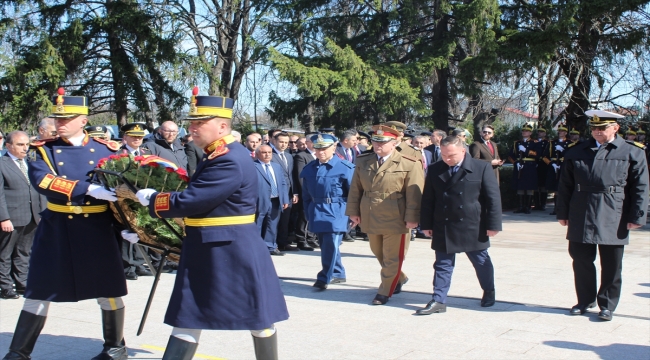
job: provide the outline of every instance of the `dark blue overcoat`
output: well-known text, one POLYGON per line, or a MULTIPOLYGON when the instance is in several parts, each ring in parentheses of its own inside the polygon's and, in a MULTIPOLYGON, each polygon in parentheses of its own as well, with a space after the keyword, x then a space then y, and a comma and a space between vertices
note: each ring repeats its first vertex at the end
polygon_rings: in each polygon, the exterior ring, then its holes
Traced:
MULTIPOLYGON (((114 218, 110 209, 98 214, 72 214, 57 212, 46 209, 41 214, 41 219, 34 237, 25 296, 30 299, 45 300, 57 302, 71 302, 102 297, 119 297, 127 294, 126 282, 121 257, 119 243, 114 234, 113 225, 114 218)), ((40 193, 46 196, 49 203, 58 205, 85 206, 108 205, 107 201, 97 199, 85 195, 92 179, 92 172, 99 160, 115 154, 120 144, 110 141, 111 150, 105 141, 100 142, 86 136, 82 146, 74 146, 62 139, 51 141, 31 147, 28 158, 30 162, 28 174, 32 185, 40 193)))
POLYGON ((347 232, 349 219, 345 214, 348 196, 354 171, 354 164, 342 159, 335 155, 327 163, 322 164, 317 160, 311 162, 305 166, 300 175, 303 180, 302 194, 304 207, 306 212, 310 231, 316 233, 347 232))
POLYGON ((203 157, 190 181, 188 188, 182 192, 152 194, 150 206, 150 215, 168 218, 183 217, 196 220, 222 219, 227 224, 216 226, 189 226, 186 218, 186 236, 183 242, 181 256, 173 291, 165 317, 165 323, 177 327, 197 329, 242 330, 261 330, 270 327, 273 323, 288 319, 286 304, 272 260, 254 222, 257 198, 257 177, 255 167, 247 150, 228 135, 215 144, 217 149, 210 148, 203 157), (243 224, 233 224, 239 220, 243 224))
POLYGON ((509 159, 513 164, 513 186, 515 190, 538 190, 538 185, 537 160, 542 154, 542 147, 537 144, 537 142, 533 140, 527 141, 518 140, 513 145, 509 154, 509 159), (523 146, 525 150, 523 151, 519 150, 519 145, 523 146), (518 163, 524 167, 519 169, 517 165, 518 163))

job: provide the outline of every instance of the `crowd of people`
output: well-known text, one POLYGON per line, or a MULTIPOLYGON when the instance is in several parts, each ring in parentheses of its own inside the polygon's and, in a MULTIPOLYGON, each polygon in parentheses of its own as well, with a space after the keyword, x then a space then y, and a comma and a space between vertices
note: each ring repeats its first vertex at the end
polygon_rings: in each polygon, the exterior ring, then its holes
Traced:
MULTIPOLYGON (((496 301, 495 267, 488 253, 490 239, 502 231, 502 211, 498 169, 504 164, 492 139, 495 130, 487 124, 482 130, 482 138, 467 145, 464 130, 423 132, 418 135, 408 134, 406 125, 394 120, 375 126, 367 133, 348 128, 337 137, 335 128, 325 128, 300 136, 274 128, 265 134, 249 133, 244 140, 231 126, 233 99, 214 96, 199 96, 196 88, 191 99, 187 136, 180 140, 178 124, 166 120, 146 141, 144 124, 134 123, 123 126, 121 143, 107 138, 105 126, 88 126, 86 98, 77 96, 54 96, 52 114, 42 122, 36 140, 19 130, 8 133, 6 151, 1 161, 0 226, 0 296, 4 299, 26 298, 5 360, 29 359, 52 303, 96 299, 102 311, 104 347, 94 360, 128 358, 124 336, 126 281, 152 274, 143 260, 163 261, 156 252, 140 252, 137 235, 116 224, 107 204, 118 199, 112 190, 96 184, 93 170, 99 160, 117 153, 160 156, 192 175, 185 192, 164 192, 143 188, 135 196, 154 218, 185 218, 185 234, 180 262, 167 267, 178 271, 164 322, 174 327, 162 359, 191 359, 197 348, 202 329, 251 330, 257 359, 278 359, 276 323, 289 317, 271 257, 320 248, 321 267, 312 286, 319 291, 348 280, 340 250, 343 241, 366 240, 380 267, 378 289, 370 304, 383 306, 410 281, 402 269, 413 235, 430 239, 435 255, 432 299, 415 314, 424 315, 447 312, 446 300, 457 254, 465 253, 474 267, 483 293, 479 306, 492 307, 496 301)), ((646 224, 648 201, 648 168, 644 144, 619 137, 618 115, 604 111, 589 111, 592 138, 582 141, 566 138, 568 128, 559 126, 557 140, 548 140, 540 128, 536 139, 531 139, 532 127, 522 127, 522 139, 514 143, 507 158, 514 166, 513 182, 521 201, 516 212, 529 213, 534 193, 540 194, 536 207, 545 207, 547 192, 557 191, 555 211, 559 224, 566 226, 578 302, 569 312, 577 316, 598 305, 600 319, 611 321, 620 296, 623 249, 629 239, 629 231, 646 224), (595 261, 597 251, 601 259, 601 285, 597 289, 595 261)))

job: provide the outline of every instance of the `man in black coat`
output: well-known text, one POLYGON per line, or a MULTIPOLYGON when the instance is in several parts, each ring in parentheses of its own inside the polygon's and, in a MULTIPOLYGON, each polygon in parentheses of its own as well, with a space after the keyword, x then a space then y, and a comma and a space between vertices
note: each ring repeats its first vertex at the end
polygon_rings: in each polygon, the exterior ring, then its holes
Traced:
POLYGON ((455 263, 455 253, 465 252, 475 269, 480 284, 484 292, 481 302, 482 307, 493 306, 495 302, 494 269, 487 250, 490 246, 489 238, 498 234, 502 227, 501 201, 499 187, 491 165, 485 161, 474 159, 467 153, 464 141, 456 136, 449 136, 441 141, 441 153, 442 161, 434 164, 428 169, 422 199, 420 224, 423 233, 428 236, 432 236, 432 248, 436 253, 433 298, 424 308, 417 311, 418 315, 446 312, 446 300, 455 263))
POLYGON ((593 117, 590 123, 592 138, 571 147, 564 157, 558 190, 557 218, 562 226, 568 226, 569 253, 573 261, 573 269, 578 303, 569 312, 573 315, 583 315, 589 307, 600 306, 599 318, 610 321, 620 298, 622 280, 621 275, 624 246, 629 243, 629 232, 646 224, 648 201, 648 167, 644 152, 645 148, 643 144, 627 141, 616 135, 619 129, 616 119, 623 115, 597 110, 589 110, 585 114, 593 117), (597 291, 597 273, 594 265, 597 249, 600 254, 601 274, 601 288, 597 291))
MULTIPOLYGON (((308 224, 301 196, 295 205, 298 215, 296 225, 294 230, 297 244, 299 249, 303 250, 312 251, 314 247, 319 247, 316 234, 308 230, 308 224)), ((311 135, 318 134, 314 132, 312 133, 308 133, 305 141, 306 149, 294 155, 294 166, 293 173, 294 179, 293 183, 297 193, 302 194, 303 179, 300 178, 300 174, 305 166, 316 159, 312 141, 310 140, 311 135)))
POLYGON ((6 141, 7 153, 0 158, 0 227, 2 231, 0 235, 0 298, 7 299, 17 299, 25 291, 30 253, 37 224, 40 220, 40 212, 45 209, 46 201, 31 185, 27 176, 27 168, 26 157, 29 146, 29 136, 23 131, 11 131, 7 136, 6 141), (15 283, 16 291, 12 288, 15 283))
POLYGON ((187 171, 188 161, 185 148, 177 137, 179 132, 178 126, 173 121, 164 121, 151 138, 149 138, 145 145, 156 155, 172 162, 177 166, 187 171))

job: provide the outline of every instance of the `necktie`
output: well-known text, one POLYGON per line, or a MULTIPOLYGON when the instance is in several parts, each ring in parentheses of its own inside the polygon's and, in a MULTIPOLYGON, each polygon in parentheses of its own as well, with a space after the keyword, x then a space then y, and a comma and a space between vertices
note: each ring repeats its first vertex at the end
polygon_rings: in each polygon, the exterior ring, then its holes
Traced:
POLYGON ((381 156, 378 160, 379 167, 381 167, 384 162, 384 158, 382 157, 381 156))
POLYGON ((435 158, 436 162, 439 158, 440 160, 440 149, 437 145, 435 148, 435 153, 436 159, 435 158))
POLYGON ((491 155, 493 155, 494 157, 495 151, 494 153, 494 149, 490 141, 487 141, 487 145, 490 151, 491 155))
POLYGON ((270 166, 270 164, 266 164, 266 167, 267 175, 269 179, 271 186, 271 198, 278 197, 278 189, 274 179, 271 173, 270 166))
POLYGON ((134 155, 135 156, 139 156, 139 150, 135 150, 134 155))
POLYGON ((428 166, 427 161, 427 159, 425 155, 424 150, 421 151, 422 155, 423 169, 426 170, 427 170, 428 166))
POLYGON ((23 159, 19 159, 15 160, 18 162, 20 168, 24 175, 27 180, 28 184, 30 184, 30 182, 28 176, 27 168, 25 163, 23 159))
POLYGON ((345 150, 347 159, 349 162, 352 162, 352 157, 350 148, 345 150))
POLYGON ((284 155, 284 153, 280 152, 279 155, 281 159, 285 166, 285 168, 288 166, 287 161, 284 155))
POLYGON ((450 168, 450 172, 452 176, 458 171, 459 167, 459 165, 457 165, 455 166, 450 168))

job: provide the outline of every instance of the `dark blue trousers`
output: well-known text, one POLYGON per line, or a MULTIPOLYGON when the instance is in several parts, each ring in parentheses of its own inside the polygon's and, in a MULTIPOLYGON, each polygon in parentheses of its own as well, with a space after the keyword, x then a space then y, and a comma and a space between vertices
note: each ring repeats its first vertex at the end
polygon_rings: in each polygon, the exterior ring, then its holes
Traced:
MULTIPOLYGON (((436 259, 434 263, 434 269, 435 271, 433 284, 434 288, 433 300, 440 303, 446 303, 447 295, 450 287, 452 275, 455 265, 455 261, 456 253, 449 254, 445 252, 435 251, 436 259)), ((484 250, 465 252, 474 267, 481 287, 485 291, 492 291, 495 289, 494 284, 494 268, 488 253, 487 249, 484 250)))
POLYGON ((256 222, 257 226, 262 238, 266 244, 269 251, 272 251, 278 247, 277 241, 277 236, 278 226, 282 209, 281 210, 282 205, 280 203, 279 198, 274 198, 270 200, 272 205, 268 211, 259 213, 256 222))
POLYGON ((324 281, 327 285, 333 277, 340 278, 346 278, 345 270, 342 264, 340 252, 340 247, 344 233, 342 232, 336 233, 317 233, 321 248, 321 257, 322 269, 317 276, 317 280, 324 281))

